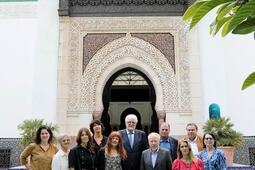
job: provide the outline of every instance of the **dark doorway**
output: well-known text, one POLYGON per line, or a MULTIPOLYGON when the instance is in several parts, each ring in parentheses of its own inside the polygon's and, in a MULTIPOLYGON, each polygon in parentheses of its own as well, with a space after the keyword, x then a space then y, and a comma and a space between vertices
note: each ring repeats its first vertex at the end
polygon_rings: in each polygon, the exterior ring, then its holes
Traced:
POLYGON ((145 130, 147 133, 152 132, 158 132, 158 120, 156 112, 154 108, 155 107, 156 97, 155 90, 150 80, 145 74, 138 70, 133 68, 127 67, 115 73, 107 82, 104 88, 103 95, 103 103, 104 109, 102 115, 101 120, 105 127, 105 131, 104 134, 108 136, 112 130, 117 130, 125 128, 125 118, 128 113, 135 114, 138 118, 137 129, 145 130), (136 107, 131 107, 127 108, 119 113, 110 116, 109 112, 109 108, 111 103, 117 103, 120 102, 126 102, 130 103, 137 102, 143 102, 149 104, 151 108, 150 113, 151 111, 150 120, 150 124, 142 124, 141 116, 139 112, 136 107), (111 124, 113 117, 119 120, 118 125, 114 124, 115 125, 111 124))

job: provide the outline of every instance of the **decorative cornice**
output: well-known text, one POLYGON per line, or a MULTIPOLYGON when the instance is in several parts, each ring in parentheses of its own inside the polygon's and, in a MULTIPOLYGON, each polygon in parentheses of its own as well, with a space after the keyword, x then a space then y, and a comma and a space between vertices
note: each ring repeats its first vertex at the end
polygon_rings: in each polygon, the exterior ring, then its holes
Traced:
POLYGON ((188 6, 193 0, 59 0, 59 15, 62 16, 80 17, 84 16, 103 17, 108 16, 106 17, 125 16, 181 16, 187 8, 188 6))
POLYGON ((85 6, 92 5, 90 6, 106 5, 104 6, 113 5, 132 5, 130 4, 137 5, 173 5, 179 4, 184 5, 187 3, 187 0, 69 0, 69 5, 72 6, 78 5, 81 6, 85 6))

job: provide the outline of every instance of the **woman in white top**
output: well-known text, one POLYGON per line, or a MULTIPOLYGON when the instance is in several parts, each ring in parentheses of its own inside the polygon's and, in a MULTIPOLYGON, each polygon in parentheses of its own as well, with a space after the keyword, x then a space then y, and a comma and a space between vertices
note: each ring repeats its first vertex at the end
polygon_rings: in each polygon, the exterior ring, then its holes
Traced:
POLYGON ((69 135, 65 134, 58 136, 58 141, 60 145, 60 148, 58 152, 53 156, 52 165, 52 170, 68 170, 68 156, 70 149, 69 150, 71 140, 69 135))

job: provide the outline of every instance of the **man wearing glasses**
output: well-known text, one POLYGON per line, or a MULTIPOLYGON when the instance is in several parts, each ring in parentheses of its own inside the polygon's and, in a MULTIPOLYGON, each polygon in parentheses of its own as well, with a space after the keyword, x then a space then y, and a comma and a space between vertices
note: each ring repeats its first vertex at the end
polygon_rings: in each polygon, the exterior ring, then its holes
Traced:
POLYGON ((125 121, 126 129, 121 130, 120 133, 122 137, 123 141, 123 145, 126 150, 127 154, 127 160, 124 161, 124 170, 139 170, 140 168, 140 163, 142 151, 143 151, 148 148, 148 143, 147 138, 145 132, 136 129, 136 127, 138 120, 135 114, 130 114, 126 116, 125 121))

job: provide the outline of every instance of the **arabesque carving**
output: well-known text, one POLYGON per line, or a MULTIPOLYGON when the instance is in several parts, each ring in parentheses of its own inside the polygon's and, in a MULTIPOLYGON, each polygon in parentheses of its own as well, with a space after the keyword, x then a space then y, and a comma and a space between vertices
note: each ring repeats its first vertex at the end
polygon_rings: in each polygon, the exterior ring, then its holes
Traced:
POLYGON ((190 112, 191 108, 190 98, 189 75, 189 63, 187 55, 188 48, 187 45, 187 33, 188 29, 186 24, 182 21, 180 17, 158 18, 149 17, 147 18, 106 18, 102 19, 70 18, 70 42, 69 69, 70 85, 68 101, 68 112, 91 113, 98 111, 102 111, 103 107, 101 98, 104 84, 110 76, 120 69, 126 66, 132 66, 142 71, 151 79, 156 90, 157 99, 156 104, 156 110, 164 110, 167 112, 190 112), (90 61, 82 73, 82 60, 83 36, 91 32, 105 32, 128 33, 128 36, 112 41, 98 51, 90 61), (167 32, 174 36, 176 74, 164 55, 157 49, 149 43, 136 37, 132 37, 129 33, 135 33, 140 32, 167 32), (104 73, 110 73, 107 75, 104 73))

